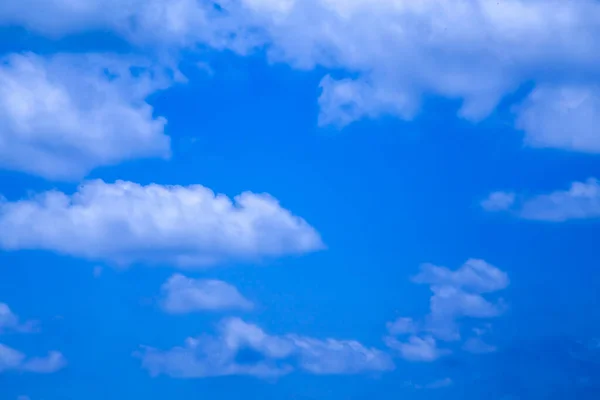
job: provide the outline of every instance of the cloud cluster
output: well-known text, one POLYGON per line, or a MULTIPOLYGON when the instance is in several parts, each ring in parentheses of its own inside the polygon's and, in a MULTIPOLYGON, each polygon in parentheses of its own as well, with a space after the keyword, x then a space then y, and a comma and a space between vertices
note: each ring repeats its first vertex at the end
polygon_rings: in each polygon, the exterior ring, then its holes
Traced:
POLYGON ((435 95, 460 101, 459 115, 475 122, 489 115, 503 98, 527 82, 536 81, 537 87, 517 110, 517 126, 526 132, 526 143, 538 147, 551 147, 590 152, 600 152, 594 121, 598 119, 598 90, 587 84, 596 80, 596 72, 600 64, 600 46, 594 38, 600 35, 600 4, 593 0, 570 2, 559 0, 463 0, 451 4, 443 0, 354 0, 350 1, 332 0, 149 0, 106 1, 92 0, 33 0, 0 6, 0 23, 24 26, 30 30, 54 37, 91 30, 110 31, 143 48, 188 48, 200 45, 216 49, 230 49, 242 55, 265 50, 270 61, 287 63, 297 68, 308 69, 321 66, 334 72, 322 80, 320 123, 344 126, 359 119, 390 115, 410 120, 418 111, 425 96, 435 95), (577 81, 564 80, 565 70, 578 77, 577 81))
MULTIPOLYGON (((404 358, 411 361, 433 361, 450 352, 438 347, 438 340, 449 342, 461 340, 460 321, 465 318, 480 319, 490 319, 501 315, 505 308, 503 300, 491 301, 484 296, 504 289, 510 284, 506 273, 482 260, 470 259, 458 269, 454 270, 429 264, 422 265, 420 273, 412 278, 415 283, 428 285, 432 293, 430 300, 430 313, 421 321, 416 321, 411 318, 403 317, 387 324, 388 335, 385 339, 387 345, 398 352, 404 358), (408 336, 406 341, 399 340, 398 336, 408 336)), ((491 346, 485 344, 479 336, 468 340, 465 345, 465 350, 476 353, 483 353, 491 351, 491 346)))
POLYGON ((164 351, 145 347, 141 355, 143 367, 153 375, 163 374, 178 378, 193 378, 232 375, 248 375, 263 378, 271 378, 287 374, 297 369, 313 374, 354 374, 368 372, 389 371, 395 367, 387 354, 379 350, 366 347, 355 341, 330 339, 322 340, 290 334, 281 336, 269 335, 256 325, 247 323, 238 318, 228 318, 220 324, 218 336, 203 336, 196 338, 188 338, 184 346, 164 351))
POLYGON ((9 55, 0 61, 0 167, 22 171, 50 179, 73 180, 81 178, 96 167, 110 165, 137 158, 164 157, 170 156, 170 139, 164 132, 166 119, 153 116, 153 108, 144 100, 149 94, 167 85, 168 79, 161 70, 139 60, 131 60, 104 55, 58 55, 47 57, 27 53, 9 55))
POLYGON ((188 278, 180 274, 176 274, 171 277, 163 285, 161 289, 162 295, 161 303, 162 307, 166 312, 174 314, 183 314, 198 311, 211 311, 236 309, 247 310, 253 308, 253 303, 248 300, 233 286, 225 282, 217 280, 201 280, 188 278))
POLYGON ((507 211, 520 218, 531 220, 554 222, 564 222, 570 220, 595 219, 600 218, 600 184, 597 179, 591 178, 583 182, 573 182, 568 190, 560 190, 549 193, 530 196, 524 195, 517 196, 513 193, 505 192, 497 192, 493 193, 481 203, 484 210, 489 211, 507 211), (502 198, 510 198, 514 200, 508 202, 497 201, 502 198))
MULTIPOLYGON (((61 369, 66 365, 66 361, 62 354, 56 351, 50 351, 46 357, 28 357, 23 353, 4 344, 0 343, 0 373, 11 370, 38 373, 52 373, 61 369)), ((0 334, 7 330, 19 332, 31 332, 35 325, 31 322, 21 323, 18 318, 5 303, 0 303, 0 334)))
POLYGON ((112 184, 97 180, 82 184, 77 192, 71 195, 56 191, 49 191, 27 200, 0 203, 0 246, 6 250, 29 249, 41 249, 93 260, 99 260, 125 265, 136 263, 166 263, 181 267, 204 267, 230 261, 254 261, 264 258, 307 253, 324 248, 319 234, 306 222, 280 206, 277 200, 266 194, 242 193, 232 200, 224 195, 219 195, 200 185, 186 186, 165 186, 154 184, 144 186, 130 182, 118 181, 112 184))

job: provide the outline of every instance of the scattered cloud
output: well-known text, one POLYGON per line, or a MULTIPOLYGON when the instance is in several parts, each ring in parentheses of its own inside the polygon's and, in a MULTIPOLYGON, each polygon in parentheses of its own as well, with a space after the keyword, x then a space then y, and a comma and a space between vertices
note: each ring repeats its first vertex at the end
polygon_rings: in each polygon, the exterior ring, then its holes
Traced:
POLYGON ((247 310, 252 308, 253 304, 243 296, 239 292, 235 287, 225 282, 217 280, 200 280, 188 278, 180 274, 175 274, 169 278, 167 282, 161 288, 162 294, 161 305, 166 312, 174 314, 181 314, 205 310, 212 311, 234 309, 238 309, 247 310))
POLYGON ((228 261, 252 261, 263 258, 306 253, 322 249, 324 245, 315 229, 302 219, 293 215, 268 194, 242 193, 233 199, 214 193, 209 189, 200 185, 185 186, 166 186, 155 184, 144 186, 132 182, 118 181, 112 184, 97 180, 82 184, 76 193, 70 195, 57 191, 50 191, 25 200, 0 203, 0 245, 4 250, 42 249, 73 256, 125 265, 136 263, 167 263, 182 267, 205 267, 228 261))
POLYGON ((55 372, 66 366, 66 361, 61 353, 55 351, 51 352, 45 357, 28 358, 22 353, 14 349, 0 343, 0 373, 5 371, 14 370, 36 373, 46 374, 55 372))
MULTIPOLYGON (((461 339, 460 322, 463 318, 482 319, 494 318, 504 313, 505 305, 501 299, 494 302, 485 298, 484 294, 489 294, 505 289, 509 284, 508 274, 482 260, 470 259, 457 270, 428 264, 422 265, 419 273, 411 279, 416 283, 429 285, 431 292, 429 314, 421 321, 416 321, 411 318, 403 317, 387 324, 388 334, 384 339, 387 345, 398 352, 401 357, 413 361, 434 361, 445 354, 449 354, 450 350, 439 348, 437 340, 448 341, 456 341, 461 339), (407 340, 400 340, 396 337, 410 335, 407 340)), ((486 346, 481 339, 474 339, 465 343, 465 349, 482 352, 486 346)))
MULTIPOLYGON (((570 220, 593 219, 600 218, 600 182, 595 178, 590 178, 583 182, 573 182, 568 190, 560 190, 545 194, 541 194, 530 196, 523 195, 518 197, 518 199, 509 210, 512 214, 522 219, 553 222, 564 222, 570 220)), ((501 211, 499 210, 487 210, 490 211, 501 211)))
POLYGON ((497 317, 503 312, 505 307, 502 301, 492 302, 486 299, 482 294, 495 292, 506 288, 509 283, 507 274, 482 260, 470 259, 455 272, 450 269, 429 264, 423 265, 419 274, 412 278, 415 283, 428 285, 433 294, 430 299, 430 312, 423 324, 425 330, 430 332, 435 336, 444 340, 460 340, 460 333, 458 321, 463 318, 481 318, 485 319, 497 317))
POLYGON ((322 340, 290 334, 281 336, 268 335, 259 327, 236 318, 230 318, 221 322, 218 336, 204 336, 197 338, 188 338, 184 347, 178 347, 165 351, 149 348, 145 348, 141 355, 143 367, 153 375, 163 374, 178 378, 199 378, 213 376, 236 375, 249 375, 262 378, 271 378, 287 374, 297 369, 310 373, 322 375, 333 374, 353 374, 391 370, 395 367, 388 355, 376 349, 365 347, 357 341, 328 339, 322 340))
POLYGON ((167 84, 168 79, 161 76, 161 72, 144 63, 101 55, 59 55, 47 57, 27 53, 9 55, 0 61, 0 167, 24 172, 56 180, 78 180, 97 166, 111 165, 137 158, 170 156, 170 139, 164 132, 166 119, 153 116, 153 108, 144 101, 147 96, 167 84))

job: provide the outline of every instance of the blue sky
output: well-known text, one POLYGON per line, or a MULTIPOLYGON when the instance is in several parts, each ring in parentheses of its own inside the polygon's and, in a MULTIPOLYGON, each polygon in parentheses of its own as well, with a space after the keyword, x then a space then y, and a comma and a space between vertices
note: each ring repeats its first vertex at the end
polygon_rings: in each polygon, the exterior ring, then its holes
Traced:
POLYGON ((597 399, 600 392, 600 328, 597 236, 600 213, 600 117, 599 52, 600 5, 594 0, 575 2, 525 0, 487 1, 246 0, 8 1, 0 5, 0 354, 0 400, 127 399, 449 399, 597 399))

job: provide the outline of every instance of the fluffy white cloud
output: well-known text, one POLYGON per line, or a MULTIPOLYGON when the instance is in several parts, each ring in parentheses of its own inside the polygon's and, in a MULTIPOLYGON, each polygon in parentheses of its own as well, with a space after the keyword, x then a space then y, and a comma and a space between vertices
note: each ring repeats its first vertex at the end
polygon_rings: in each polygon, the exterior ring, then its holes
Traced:
POLYGON ((322 340, 294 335, 273 336, 266 333, 259 327, 236 318, 225 319, 221 324, 219 335, 215 337, 205 336, 197 338, 188 338, 184 347, 178 347, 165 351, 146 347, 141 355, 143 366, 153 375, 163 374, 179 378, 194 378, 230 375, 248 375, 265 378, 275 377, 289 373, 297 368, 313 374, 354 374, 372 371, 387 371, 393 369, 394 365, 388 355, 378 350, 366 347, 355 341, 327 339, 322 340))
MULTIPOLYGON (((204 45, 219 49, 229 48, 242 54, 265 49, 270 60, 288 63, 297 68, 312 68, 318 65, 333 71, 347 71, 352 78, 327 76, 322 82, 320 123, 344 126, 358 119, 388 114, 408 119, 414 117, 424 96, 437 95, 461 101, 460 116, 476 121, 487 116, 504 96, 526 82, 535 81, 548 100, 534 106, 539 111, 529 112, 527 105, 521 119, 530 144, 590 151, 599 147, 596 141, 583 138, 592 129, 580 122, 580 132, 562 131, 553 125, 544 133, 532 122, 552 104, 560 104, 561 93, 544 89, 557 86, 573 87, 573 82, 558 82, 556 77, 575 76, 583 82, 592 82, 600 63, 600 46, 594 38, 600 36, 600 4, 593 0, 570 2, 558 0, 460 0, 450 3, 444 0, 241 0, 148 0, 105 1, 95 0, 32 0, 0 5, 0 23, 20 25, 45 34, 60 35, 92 29, 110 30, 134 42, 168 47, 204 45)), ((583 107, 582 113, 594 109, 595 100, 583 107)), ((574 118, 563 113, 563 125, 574 118)), ((597 117, 584 116, 590 122, 597 117)))
POLYGON ((46 357, 28 358, 22 353, 14 349, 0 343, 0 373, 5 371, 12 370, 46 374, 55 372, 66 366, 66 361, 61 353, 53 351, 49 353, 46 357))
MULTIPOLYGON (((411 318, 401 318, 387 324, 388 334, 384 339, 387 345, 398 352, 400 356, 408 360, 431 362, 450 352, 439 348, 436 339, 447 341, 461 340, 460 321, 465 318, 490 319, 501 315, 505 308, 504 303, 500 300, 493 302, 485 298, 483 294, 496 292, 505 289, 509 284, 509 279, 506 273, 482 260, 470 259, 458 269, 454 270, 425 263, 421 268, 420 273, 413 277, 414 283, 427 284, 432 292, 429 314, 421 321, 415 321, 411 318), (409 340, 399 340, 397 336, 410 335, 409 340)), ((480 338, 468 340, 464 346, 464 350, 483 353, 486 345, 482 340, 480 338)))
POLYGON ((207 188, 199 185, 184 186, 165 186, 154 184, 143 186, 130 182, 118 181, 112 185, 98 180, 85 183, 72 195, 54 191, 49 191, 27 200, 0 203, 0 246, 6 250, 29 249, 42 249, 94 260, 102 260, 123 265, 134 263, 168 263, 183 267, 203 267, 229 261, 252 261, 262 258, 305 253, 321 249, 323 244, 318 233, 306 222, 280 206, 277 200, 266 194, 242 193, 232 200, 224 195, 217 195, 207 188))
POLYGON ((568 190, 560 190, 545 194, 540 194, 532 196, 523 195, 518 197, 513 206, 507 210, 519 217, 524 219, 554 222, 562 222, 570 220, 585 219, 593 219, 600 218, 600 184, 598 180, 593 177, 583 182, 573 182, 568 190))
POLYGON ((241 295, 235 287, 225 282, 217 280, 200 280, 188 278, 180 274, 176 274, 171 277, 163 285, 161 289, 162 295, 161 305, 166 312, 176 314, 190 313, 196 311, 208 310, 213 311, 231 309, 249 309, 253 307, 252 303, 241 295))
POLYGON ((547 85, 536 88, 518 110, 517 127, 525 131, 526 135, 526 143, 533 147, 566 149, 584 152, 600 153, 600 87, 596 85, 574 84, 570 85, 551 86, 547 85))
MULTIPOLYGON (((115 164, 129 159, 151 157, 168 157, 170 153, 170 138, 164 134, 165 118, 153 117, 153 108, 144 101, 148 95, 166 85, 168 80, 162 72, 138 60, 123 60, 101 55, 61 55, 50 57, 43 57, 31 54, 12 54, 0 61, 0 167, 22 171, 52 179, 63 180, 79 179, 95 167, 115 164)), ((44 15, 38 9, 19 3, 36 10, 35 14, 44 15)), ((45 15, 44 20, 52 19, 45 15)))

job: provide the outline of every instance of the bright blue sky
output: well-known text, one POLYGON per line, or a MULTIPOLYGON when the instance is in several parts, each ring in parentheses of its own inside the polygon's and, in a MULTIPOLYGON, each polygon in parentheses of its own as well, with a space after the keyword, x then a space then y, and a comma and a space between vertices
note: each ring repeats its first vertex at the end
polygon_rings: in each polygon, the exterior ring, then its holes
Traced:
POLYGON ((600 391, 600 328, 597 236, 600 213, 600 131, 600 49, 593 39, 600 28, 600 5, 594 1, 569 2, 526 0, 495 1, 469 0, 461 7, 443 7, 435 0, 416 6, 404 1, 262 0, 223 1, 218 9, 203 0, 102 2, 96 0, 9 2, 0 7, 0 189, 3 199, 0 205, 0 399, 300 399, 596 399, 600 391), (234 206, 206 189, 237 199, 234 206), (186 80, 173 79, 175 68, 186 80))

